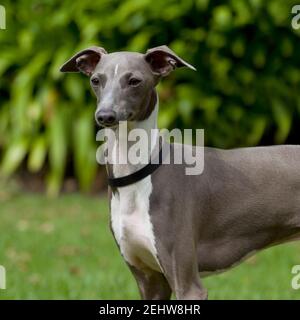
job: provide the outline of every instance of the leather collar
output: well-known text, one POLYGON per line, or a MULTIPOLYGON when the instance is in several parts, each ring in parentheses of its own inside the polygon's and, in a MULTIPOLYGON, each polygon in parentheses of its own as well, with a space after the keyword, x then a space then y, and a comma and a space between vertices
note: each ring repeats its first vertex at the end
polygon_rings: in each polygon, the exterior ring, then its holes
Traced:
POLYGON ((113 178, 115 177, 108 177, 108 183, 110 187, 115 188, 124 187, 135 183, 147 177, 147 176, 152 174, 155 170, 159 168, 163 161, 162 156, 162 143, 159 143, 160 147, 158 155, 156 155, 155 161, 151 161, 152 157, 150 158, 150 162, 145 166, 137 171, 125 176, 121 177, 113 178))

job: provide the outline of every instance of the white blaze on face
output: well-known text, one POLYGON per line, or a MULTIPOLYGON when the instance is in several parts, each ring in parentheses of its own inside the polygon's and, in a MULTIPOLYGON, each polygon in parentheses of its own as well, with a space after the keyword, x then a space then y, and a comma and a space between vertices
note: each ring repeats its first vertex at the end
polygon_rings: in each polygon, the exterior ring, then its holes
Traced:
POLYGON ((118 64, 115 66, 114 73, 114 78, 117 74, 119 65, 118 64))

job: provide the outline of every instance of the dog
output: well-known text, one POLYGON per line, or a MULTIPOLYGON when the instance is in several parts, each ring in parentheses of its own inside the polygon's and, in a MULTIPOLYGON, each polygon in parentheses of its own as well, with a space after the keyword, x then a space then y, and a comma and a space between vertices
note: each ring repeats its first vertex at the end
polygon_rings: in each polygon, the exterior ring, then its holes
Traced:
MULTIPOLYGON (((144 166, 137 164, 118 164, 108 165, 111 181, 109 189, 111 228, 120 251, 136 280, 142 299, 170 299, 172 293, 179 299, 207 299, 207 290, 202 286, 201 277, 226 270, 242 261, 248 256, 267 247, 300 238, 300 147, 287 145, 226 150, 204 147, 204 172, 199 175, 185 175, 185 164, 176 164, 172 158, 170 165, 144 166)), ((67 61, 61 68, 61 72, 81 72, 90 77, 91 86, 97 98, 96 121, 99 125, 118 131, 120 121, 128 121, 128 131, 138 128, 145 130, 150 137, 152 129, 157 128, 158 100, 156 86, 161 79, 177 68, 184 67, 196 70, 165 45, 149 49, 145 54, 133 52, 122 52, 108 53, 102 47, 91 47, 81 51, 67 61)), ((171 144, 171 151, 188 148, 186 145, 171 144)), ((123 143, 122 138, 115 140, 114 148, 123 143)))

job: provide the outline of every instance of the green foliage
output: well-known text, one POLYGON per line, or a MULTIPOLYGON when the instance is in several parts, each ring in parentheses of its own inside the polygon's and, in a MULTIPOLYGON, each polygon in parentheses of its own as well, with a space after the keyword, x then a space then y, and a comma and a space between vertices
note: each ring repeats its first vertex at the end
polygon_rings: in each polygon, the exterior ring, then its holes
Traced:
POLYGON ((59 191, 71 158, 72 170, 82 190, 88 190, 96 174, 95 150, 96 146, 93 115, 95 100, 91 93, 88 81, 83 75, 64 75, 59 73, 59 66, 78 50, 95 44, 103 46, 110 52, 117 50, 129 50, 145 52, 147 48, 167 44, 179 55, 194 65, 198 71, 182 70, 175 72, 159 86, 161 105, 159 122, 161 127, 205 128, 206 144, 225 148, 261 144, 282 143, 296 140, 300 109, 299 86, 300 81, 299 58, 299 32, 291 28, 291 8, 295 1, 289 0, 236 0, 224 1, 202 0, 168 0, 157 2, 146 0, 106 0, 96 1, 21 0, 12 2, 4 1, 7 14, 7 31, 0 30, 0 146, 2 154, 0 171, 3 176, 10 176, 22 163, 26 163, 28 170, 35 173, 47 164, 49 171, 47 180, 49 193, 54 195, 59 191))

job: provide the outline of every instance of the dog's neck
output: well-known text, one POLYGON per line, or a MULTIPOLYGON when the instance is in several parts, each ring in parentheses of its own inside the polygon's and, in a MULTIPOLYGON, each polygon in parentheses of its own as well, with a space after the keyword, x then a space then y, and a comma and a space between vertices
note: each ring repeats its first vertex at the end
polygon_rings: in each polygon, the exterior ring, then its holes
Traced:
POLYGON ((136 129, 142 129, 147 137, 148 141, 148 154, 150 158, 153 150, 156 146, 157 139, 158 135, 158 130, 152 130, 157 128, 157 117, 159 106, 159 102, 157 94, 155 90, 155 105, 152 111, 149 116, 145 120, 139 121, 127 121, 127 135, 123 136, 119 134, 119 125, 115 130, 115 136, 116 138, 112 147, 112 158, 114 159, 114 163, 108 166, 107 168, 109 175, 113 175, 115 177, 120 177, 131 174, 146 165, 142 161, 135 164, 131 164, 129 160, 126 164, 117 164, 116 157, 127 159, 129 148, 137 142, 128 141, 128 135, 131 130, 136 129), (127 154, 121 154, 122 152, 127 154))

